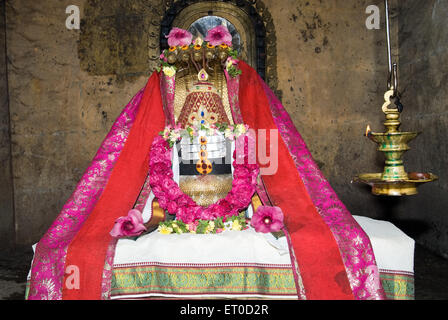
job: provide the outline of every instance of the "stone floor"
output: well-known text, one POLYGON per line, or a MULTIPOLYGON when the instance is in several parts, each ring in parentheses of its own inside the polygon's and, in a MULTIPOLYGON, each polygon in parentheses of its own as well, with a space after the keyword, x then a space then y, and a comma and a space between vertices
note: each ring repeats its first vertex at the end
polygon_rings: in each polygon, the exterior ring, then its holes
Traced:
MULTIPOLYGON (((448 300, 448 260, 435 255, 421 246, 416 245, 415 258, 415 296, 416 300, 448 300)), ((10 253, 0 252, 0 300, 24 300, 25 283, 32 257, 32 250, 17 250, 16 252, 10 253)))

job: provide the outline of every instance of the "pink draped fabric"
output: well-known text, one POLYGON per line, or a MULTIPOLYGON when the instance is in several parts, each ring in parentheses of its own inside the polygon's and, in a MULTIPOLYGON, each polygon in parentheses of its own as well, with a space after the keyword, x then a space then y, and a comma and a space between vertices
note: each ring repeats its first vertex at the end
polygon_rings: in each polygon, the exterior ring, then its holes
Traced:
POLYGON ((160 86, 162 94, 162 102, 164 110, 166 117, 166 124, 173 126, 175 125, 174 108, 175 86, 175 76, 171 77, 165 76, 162 71, 160 79, 160 86))
POLYGON ((62 283, 64 275, 65 261, 68 246, 94 207, 106 185, 115 163, 125 143, 134 120, 143 94, 143 88, 133 98, 124 109, 113 125, 90 165, 77 185, 75 190, 64 206, 61 212, 37 245, 33 261, 28 300, 43 299, 58 300, 62 298, 62 283))
POLYGON ((292 121, 289 115, 275 95, 266 84, 262 81, 266 95, 267 95, 273 116, 282 138, 285 142, 298 170, 304 184, 316 208, 332 232, 338 244, 352 290, 356 299, 385 299, 386 295, 382 287, 374 255, 369 238, 340 200, 314 161, 304 141, 292 121))
POLYGON ((228 96, 230 108, 231 110, 234 123, 243 123, 243 120, 239 106, 238 98, 239 86, 239 76, 233 78, 228 74, 227 70, 224 70, 225 75, 227 83, 228 96))

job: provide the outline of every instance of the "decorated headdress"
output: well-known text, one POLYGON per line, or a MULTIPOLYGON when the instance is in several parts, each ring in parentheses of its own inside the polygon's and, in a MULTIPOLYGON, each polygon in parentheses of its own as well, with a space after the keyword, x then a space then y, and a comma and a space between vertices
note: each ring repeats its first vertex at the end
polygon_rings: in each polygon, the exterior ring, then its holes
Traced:
POLYGON ((221 65, 227 72, 230 76, 235 77, 242 73, 237 67, 237 61, 238 52, 232 48, 232 36, 225 25, 220 25, 208 30, 205 40, 198 36, 193 42, 193 36, 189 31, 175 27, 166 36, 168 40, 169 49, 165 49, 160 56, 160 60, 161 68, 166 76, 174 76, 179 69, 184 69, 191 64, 197 69, 199 81, 205 81, 209 78, 205 66, 221 65))

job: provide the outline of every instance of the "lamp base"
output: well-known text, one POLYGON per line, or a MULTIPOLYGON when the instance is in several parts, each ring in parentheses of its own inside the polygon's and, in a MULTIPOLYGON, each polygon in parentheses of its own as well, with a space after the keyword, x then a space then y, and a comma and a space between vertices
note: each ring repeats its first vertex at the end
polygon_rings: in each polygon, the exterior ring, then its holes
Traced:
POLYGON ((427 183, 438 179, 438 177, 431 173, 411 173, 408 175, 408 179, 394 180, 382 180, 382 173, 366 173, 364 174, 360 174, 354 178, 352 182, 359 182, 367 184, 372 187, 372 194, 376 195, 395 196, 413 195, 418 194, 417 187, 424 183, 427 183))

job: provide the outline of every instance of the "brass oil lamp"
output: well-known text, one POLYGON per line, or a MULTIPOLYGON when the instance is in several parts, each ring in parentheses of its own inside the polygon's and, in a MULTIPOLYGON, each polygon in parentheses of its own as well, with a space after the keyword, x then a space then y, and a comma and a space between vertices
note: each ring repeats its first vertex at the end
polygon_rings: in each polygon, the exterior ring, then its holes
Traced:
POLYGON ((403 154, 410 149, 408 143, 419 135, 421 132, 400 132, 399 128, 401 124, 400 119, 400 114, 402 110, 402 106, 399 99, 397 69, 397 65, 391 63, 390 39, 388 9, 387 0, 385 0, 386 12, 386 28, 388 44, 389 70, 388 89, 384 95, 384 102, 382 109, 386 118, 384 125, 387 131, 383 133, 376 133, 371 131, 368 125, 365 135, 371 140, 378 144, 378 150, 384 153, 386 159, 384 169, 382 173, 366 173, 360 174, 354 178, 353 182, 359 182, 367 184, 371 186, 373 195, 400 196, 418 194, 417 187, 422 184, 436 180, 438 177, 431 173, 418 173, 414 172, 408 173, 405 170, 402 158, 403 154), (391 99, 395 99, 395 105, 392 105, 391 99))

